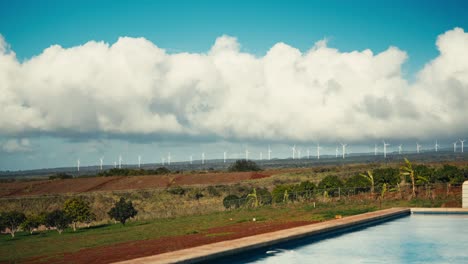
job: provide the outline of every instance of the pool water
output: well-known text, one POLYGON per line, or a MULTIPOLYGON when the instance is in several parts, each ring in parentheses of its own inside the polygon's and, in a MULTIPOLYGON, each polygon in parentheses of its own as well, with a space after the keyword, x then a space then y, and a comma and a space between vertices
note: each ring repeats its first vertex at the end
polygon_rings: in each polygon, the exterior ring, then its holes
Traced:
POLYGON ((314 238, 308 238, 281 244, 274 247, 260 249, 227 258, 216 263, 357 263, 468 263, 468 215, 464 214, 453 215, 445 214, 412 214, 412 215, 385 222, 351 232, 325 236, 318 240, 314 238))

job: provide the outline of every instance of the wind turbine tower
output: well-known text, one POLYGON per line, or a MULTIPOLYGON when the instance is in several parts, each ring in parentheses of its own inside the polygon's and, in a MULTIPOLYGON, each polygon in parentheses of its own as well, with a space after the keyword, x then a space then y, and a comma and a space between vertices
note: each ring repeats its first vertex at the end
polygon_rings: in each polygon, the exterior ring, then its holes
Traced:
POLYGON ((317 159, 320 159, 320 150, 321 148, 319 143, 317 143, 317 159))
POLYGON ((190 164, 193 164, 193 155, 190 155, 190 164))
POLYGON ((436 139, 435 146, 435 151, 438 152, 438 147, 440 146, 437 141, 436 139))
POLYGON ((346 149, 347 144, 345 144, 341 143, 342 147, 342 158, 345 159, 346 149))
POLYGON ((121 169, 122 161, 122 157, 123 156, 119 155, 119 169, 121 169))
POLYGON ((296 148, 295 144, 292 148, 292 159, 295 159, 296 148))
POLYGON ((77 159, 77 170, 79 173, 80 169, 80 159, 77 159))
POLYGON ((117 163, 118 162, 114 161, 114 168, 117 168, 117 163))
POLYGON ((340 148, 336 147, 335 152, 335 157, 337 158, 339 153, 339 149, 340 148))
POLYGON ((141 166, 141 155, 139 155, 138 158, 138 167, 140 170, 141 166))
POLYGON ((169 166, 171 163, 171 155, 169 151, 167 159, 168 163, 169 166))
POLYGON ((270 146, 268 148, 268 160, 271 160, 271 151, 272 153, 270 146))
POLYGON ((416 144, 416 148, 418 155, 420 153, 421 145, 417 143, 416 144))
POLYGON ((383 140, 384 154, 384 158, 386 158, 387 154, 387 146, 391 145, 389 144, 384 141, 383 140))
POLYGON ((377 149, 377 144, 375 144, 374 149, 374 156, 377 156, 377 152, 378 148, 377 149))
POLYGON ((100 169, 102 172, 103 168, 103 159, 105 158, 101 157, 100 160, 100 169))
POLYGON ((457 141, 453 143, 454 154, 456 152, 457 146, 457 141))
POLYGON ((311 150, 307 149, 307 159, 311 158, 310 157, 310 151, 311 150))
POLYGON ((224 151, 223 156, 223 163, 226 163, 227 153, 228 152, 224 151))
POLYGON ((461 153, 465 152, 464 151, 464 142, 467 140, 463 139, 464 140, 460 139, 459 140, 461 143, 461 153))
POLYGON ((205 164, 205 154, 206 153, 202 152, 202 164, 205 164))
POLYGON ((399 154, 400 155, 401 155, 402 149, 402 144, 400 144, 398 148, 399 154))

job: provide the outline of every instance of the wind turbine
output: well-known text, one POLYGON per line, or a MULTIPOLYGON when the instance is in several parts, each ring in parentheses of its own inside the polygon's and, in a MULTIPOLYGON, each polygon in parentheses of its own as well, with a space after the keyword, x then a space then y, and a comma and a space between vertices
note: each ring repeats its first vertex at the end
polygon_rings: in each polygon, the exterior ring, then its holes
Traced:
POLYGON ((461 143, 461 153, 465 152, 464 151, 464 142, 467 140, 463 139, 464 140, 460 139, 459 140, 461 143))
POLYGON ((190 155, 190 164, 193 164, 193 155, 190 155))
POLYGON ((437 141, 436 139, 435 146, 435 151, 438 152, 438 147, 440 146, 437 141))
POLYGON ((310 151, 311 150, 307 149, 307 159, 311 158, 310 157, 310 151))
POLYGON ((223 162, 226 163, 227 153, 228 152, 224 151, 223 156, 223 162))
POLYGON ((343 159, 345 159, 346 149, 347 144, 345 144, 341 143, 342 147, 342 155, 343 159))
POLYGON ((421 145, 418 143, 416 143, 416 148, 418 155, 420 153, 421 145))
POLYGON ((80 169, 80 159, 77 159, 77 170, 79 173, 80 169))
POLYGON ((398 147, 399 154, 401 155, 402 149, 402 145, 401 143, 398 147))
POLYGON ((457 141, 453 143, 454 154, 456 152, 457 146, 457 141))
POLYGON ((384 158, 386 158, 387 152, 387 146, 391 145, 389 144, 384 141, 383 140, 384 154, 384 158))
POLYGON ((336 147, 335 152, 335 157, 337 158, 339 153, 339 149, 340 148, 336 147))
POLYGON ((292 159, 295 159, 296 148, 295 144, 292 148, 292 159))
POLYGON ((139 155, 138 158, 138 167, 140 170, 141 166, 141 155, 139 155))
POLYGON ((122 157, 123 156, 119 155, 119 169, 121 169, 122 161, 122 157))
POLYGON ((377 149, 377 144, 375 144, 374 149, 374 156, 377 156, 377 152, 378 148, 377 149))
POLYGON ((103 168, 103 159, 105 158, 101 157, 100 160, 100 169, 102 172, 103 168))
POLYGON ((317 159, 320 159, 320 150, 321 148, 319 143, 317 143, 317 159))
POLYGON ((202 164, 205 164, 205 154, 206 153, 202 152, 202 164))
POLYGON ((118 167, 117 166, 117 162, 115 160, 114 162, 114 168, 118 167))
POLYGON ((269 144, 268 149, 268 160, 271 160, 271 152, 272 152, 269 144))
POLYGON ((169 166, 171 163, 171 155, 169 151, 167 159, 168 163, 169 166))

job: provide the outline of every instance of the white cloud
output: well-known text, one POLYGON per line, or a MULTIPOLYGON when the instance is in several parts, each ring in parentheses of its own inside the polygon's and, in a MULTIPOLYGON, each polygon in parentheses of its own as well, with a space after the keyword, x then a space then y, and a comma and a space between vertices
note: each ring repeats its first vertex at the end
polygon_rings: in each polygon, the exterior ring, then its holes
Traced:
POLYGON ((8 140, 2 144, 1 149, 5 152, 9 153, 20 152, 28 152, 32 151, 30 142, 28 139, 22 138, 24 139, 12 139, 8 140))
POLYGON ((303 52, 284 43, 277 43, 262 58, 241 51, 239 42, 234 37, 220 36, 208 53, 184 53, 170 54, 143 38, 121 38, 113 44, 91 41, 83 45, 65 49, 57 45, 49 47, 40 54, 24 62, 19 62, 4 40, 0 37, 0 134, 46 133, 67 135, 85 133, 100 133, 122 135, 174 134, 180 136, 214 135, 228 139, 251 139, 313 141, 331 141, 343 139, 361 141, 373 138, 428 138, 434 136, 455 136, 468 132, 468 127, 463 120, 468 112, 468 34, 458 27, 439 36, 437 40, 440 55, 422 69, 414 83, 410 84, 401 74, 401 67, 408 55, 395 46, 375 55, 371 50, 343 52, 327 46, 326 40, 319 41, 310 50, 303 52))

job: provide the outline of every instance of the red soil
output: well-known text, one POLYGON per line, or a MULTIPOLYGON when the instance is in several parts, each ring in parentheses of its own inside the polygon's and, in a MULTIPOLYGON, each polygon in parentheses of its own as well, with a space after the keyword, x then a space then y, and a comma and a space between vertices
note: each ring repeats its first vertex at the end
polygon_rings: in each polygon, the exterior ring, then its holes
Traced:
POLYGON ((217 242, 265 233, 315 223, 311 221, 298 221, 294 222, 250 222, 235 224, 229 226, 213 228, 202 233, 162 238, 151 240, 147 240, 128 242, 107 246, 93 248, 83 249, 76 252, 66 253, 62 256, 52 257, 37 257, 27 260, 26 263, 35 263, 45 261, 48 263, 84 263, 88 264, 95 263, 108 263, 132 259, 141 257, 154 255, 172 251, 194 247, 217 242))

